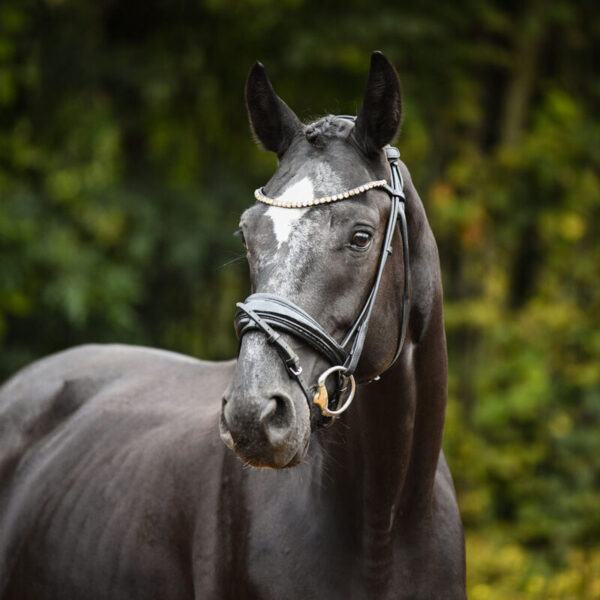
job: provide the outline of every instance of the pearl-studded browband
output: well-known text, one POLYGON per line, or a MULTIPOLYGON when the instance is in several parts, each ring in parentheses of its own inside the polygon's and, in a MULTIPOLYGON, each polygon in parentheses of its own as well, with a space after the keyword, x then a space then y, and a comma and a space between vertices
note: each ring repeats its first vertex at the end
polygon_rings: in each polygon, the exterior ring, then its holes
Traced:
POLYGON ((388 183, 385 179, 370 182, 335 195, 324 196, 319 198, 297 203, 282 202, 266 197, 263 192, 263 188, 259 188, 255 190, 254 195, 257 200, 266 204, 286 208, 302 208, 329 203, 349 198, 378 187, 387 187, 388 183))

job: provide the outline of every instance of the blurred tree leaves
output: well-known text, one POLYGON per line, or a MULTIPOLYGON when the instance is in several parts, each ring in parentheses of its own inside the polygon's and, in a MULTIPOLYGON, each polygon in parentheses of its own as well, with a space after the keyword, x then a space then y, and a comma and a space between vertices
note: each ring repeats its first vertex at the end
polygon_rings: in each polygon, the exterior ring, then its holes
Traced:
POLYGON ((600 598, 598 541, 600 537, 600 368, 600 83, 595 62, 600 35, 600 14, 592 0, 524 3, 465 0, 458 6, 426 0, 406 7, 381 1, 207 0, 197 2, 36 0, 3 0, 0 7, 0 371, 2 377, 37 357, 85 341, 115 341, 156 345, 211 359, 231 357, 236 349, 231 324, 234 303, 249 289, 242 248, 232 236, 240 212, 251 203, 251 191, 270 177, 276 161, 253 146, 246 121, 242 91, 247 71, 256 58, 264 61, 280 95, 306 120, 325 112, 354 113, 359 105, 371 50, 383 49, 402 75, 405 119, 399 145, 424 200, 439 245, 444 277, 451 376, 445 446, 455 478, 467 531, 470 598, 600 598))

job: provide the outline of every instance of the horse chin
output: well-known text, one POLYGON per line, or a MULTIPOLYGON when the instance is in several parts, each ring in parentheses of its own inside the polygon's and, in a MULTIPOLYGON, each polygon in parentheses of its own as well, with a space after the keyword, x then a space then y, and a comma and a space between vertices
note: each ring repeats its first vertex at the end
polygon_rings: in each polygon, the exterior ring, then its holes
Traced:
POLYGON ((309 437, 307 440, 303 448, 298 450, 289 462, 281 468, 290 468, 300 464, 306 455, 308 449, 309 443, 309 437))
POLYGON ((303 459, 306 454, 308 443, 306 446, 294 453, 291 457, 278 453, 274 454, 267 458, 249 454, 234 446, 233 449, 229 446, 240 459, 249 466, 265 469, 273 469, 277 470, 291 468, 299 464, 303 459))
POLYGON ((294 467, 304 459, 308 449, 310 438, 310 430, 304 435, 298 434, 293 441, 289 440, 286 444, 275 447, 264 443, 253 443, 247 438, 235 441, 221 418, 219 429, 221 438, 225 445, 237 455, 242 461, 248 465, 259 468, 282 469, 294 467))

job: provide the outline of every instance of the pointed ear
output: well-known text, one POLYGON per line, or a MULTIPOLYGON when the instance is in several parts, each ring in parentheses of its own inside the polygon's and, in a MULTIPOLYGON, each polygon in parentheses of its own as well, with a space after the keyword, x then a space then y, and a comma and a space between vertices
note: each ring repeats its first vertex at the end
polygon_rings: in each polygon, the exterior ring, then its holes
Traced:
POLYGON ((356 122, 353 134, 357 142, 367 155, 372 155, 379 151, 395 137, 401 120, 401 97, 399 80, 393 65, 381 52, 374 52, 371 56, 371 64, 364 98, 356 122))
POLYGON ((274 151, 279 157, 286 151, 295 135, 302 129, 302 125, 295 114, 276 94, 267 76, 263 65, 258 61, 252 68, 249 74, 246 86, 246 101, 251 128, 256 138, 266 150, 274 151))

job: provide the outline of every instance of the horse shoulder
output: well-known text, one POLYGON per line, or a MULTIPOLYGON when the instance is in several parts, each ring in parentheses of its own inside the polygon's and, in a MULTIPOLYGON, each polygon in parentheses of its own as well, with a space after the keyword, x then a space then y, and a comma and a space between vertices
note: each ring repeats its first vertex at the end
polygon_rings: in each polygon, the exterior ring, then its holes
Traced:
MULTIPOLYGON (((222 448, 217 427, 221 396, 228 383, 233 363, 207 363, 173 353, 126 346, 83 346, 43 359, 19 372, 0 389, 0 549, 0 580, 8 581, 20 562, 39 567, 38 575, 43 582, 45 569, 67 569, 71 575, 80 556, 96 556, 97 560, 84 560, 80 574, 101 584, 106 575, 134 570, 145 553, 149 561, 155 560, 155 545, 179 546, 191 535, 186 526, 195 518, 186 511, 214 510, 222 448), (44 554, 44 549, 54 547, 61 540, 63 558, 44 554), (35 543, 36 557, 22 547, 24 538, 35 543)), ((169 564, 156 565, 157 573, 185 568, 180 564, 169 564)), ((171 557, 183 554, 173 550, 165 553, 171 557)))

